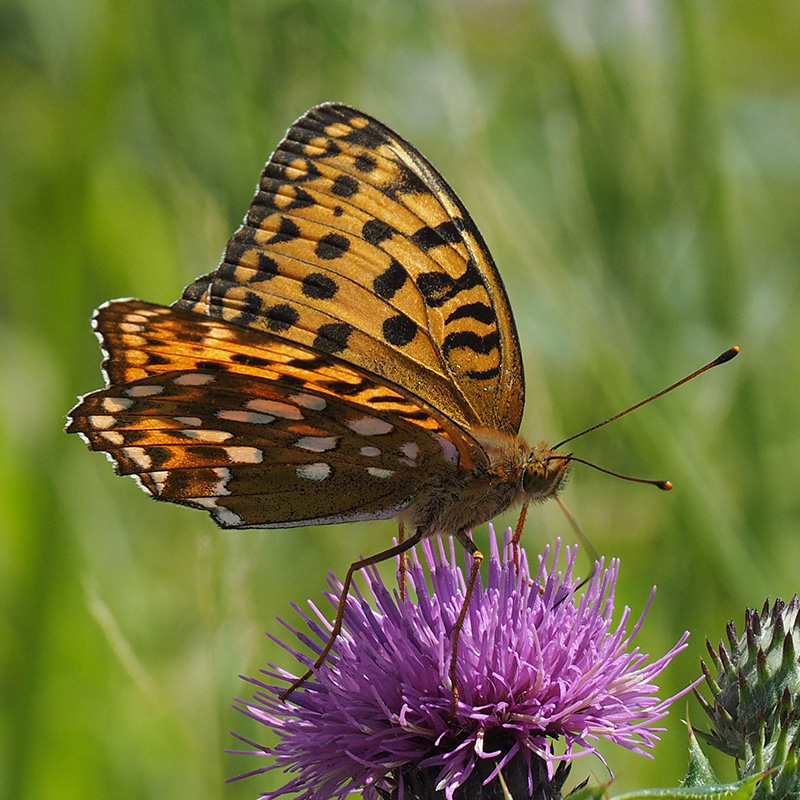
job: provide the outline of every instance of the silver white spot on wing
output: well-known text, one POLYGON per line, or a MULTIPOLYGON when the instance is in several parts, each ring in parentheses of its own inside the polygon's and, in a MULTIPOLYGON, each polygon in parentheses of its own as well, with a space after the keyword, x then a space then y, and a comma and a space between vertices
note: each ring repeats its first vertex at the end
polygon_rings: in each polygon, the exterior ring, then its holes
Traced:
POLYGON ((216 497, 203 497, 199 498, 194 498, 190 501, 192 505, 211 511, 215 519, 222 525, 233 527, 242 525, 244 521, 239 515, 226 507, 218 505, 216 497))
POLYGON ((185 437, 203 442, 214 443, 220 443, 234 437, 232 433, 226 431, 203 429, 185 429, 178 432, 185 437))
POLYGON ((345 423, 350 429, 363 436, 384 435, 394 430, 394 426, 390 423, 375 417, 365 415, 365 416, 350 420, 346 420, 345 423))
POLYGON ((131 386, 126 390, 126 394, 130 397, 134 398, 152 396, 160 394, 164 391, 164 387, 159 385, 137 385, 135 386, 131 386))
POLYGON ((232 479, 232 473, 227 467, 219 467, 212 470, 213 474, 220 480, 211 489, 211 493, 216 496, 230 495, 231 491, 227 487, 228 482, 232 479))
POLYGON ((378 478, 386 479, 391 477, 395 474, 394 470, 380 468, 370 467, 367 469, 367 473, 372 476, 378 478))
POLYGON ((217 509, 217 497, 199 497, 197 498, 193 498, 190 502, 194 505, 209 510, 213 509, 217 509))
POLYGON ((319 411, 325 409, 327 405, 326 400, 320 397, 304 393, 296 393, 288 398, 296 403, 296 404, 309 409, 319 411))
POLYGON ((338 445, 338 441, 339 437, 329 436, 331 437, 305 436, 298 439, 293 446, 312 452, 323 452, 335 449, 338 445))
POLYGON ((380 455, 381 451, 379 448, 371 446, 365 446, 360 448, 360 454, 366 457, 376 457, 380 455))
POLYGON ((223 506, 218 506, 214 513, 215 519, 223 525, 233 527, 242 525, 245 521, 240 516, 228 508, 223 506))
POLYGON ((203 423, 202 419, 195 417, 174 417, 175 420, 182 425, 193 427, 200 427, 203 423))
POLYGON ((118 327, 121 332, 126 333, 133 334, 143 332, 145 329, 142 324, 127 322, 120 322, 118 327))
POLYGON ((194 372, 186 373, 173 379, 173 384, 184 386, 201 386, 210 384, 215 380, 215 376, 211 374, 194 372))
POLYGON ((113 427, 117 421, 114 416, 106 415, 90 415, 87 419, 88 423, 96 430, 104 430, 113 427))
POLYGON ((154 489, 156 494, 160 495, 164 489, 169 476, 169 472, 164 470, 159 470, 157 471, 152 471, 148 473, 154 484, 154 489))
POLYGON ((145 449, 141 447, 124 447, 121 452, 124 456, 129 459, 142 471, 149 471, 152 465, 152 459, 145 449))
POLYGON ((104 431, 99 435, 108 442, 113 445, 122 445, 125 440, 123 434, 119 432, 115 431, 104 431))
POLYGON ((142 348, 148 344, 148 339, 142 336, 135 334, 128 334, 123 338, 124 345, 128 348, 142 348))
POLYGON ((296 420, 302 420, 303 418, 301 411, 297 406, 288 403, 260 398, 257 398, 246 403, 247 408, 255 411, 264 413, 285 419, 296 420))
POLYGON ((314 463, 300 466, 296 468, 296 473, 299 477, 314 481, 324 481, 331 473, 331 468, 329 464, 324 462, 316 462, 314 463))
POLYGON ((416 466, 420 452, 420 448, 418 444, 414 442, 407 442, 402 445, 400 449, 403 456, 400 460, 409 465, 410 466, 416 466))
POLYGON ((448 439, 439 434, 434 434, 434 439, 437 441, 441 448, 447 461, 455 464, 459 463, 459 455, 458 450, 454 444, 448 439))
POLYGON ((123 398, 105 397, 102 401, 102 406, 104 410, 112 414, 121 412, 130 408, 135 402, 130 398, 123 398))
POLYGON ((224 449, 229 460, 234 463, 262 463, 264 452, 258 448, 247 446, 229 446, 224 449))

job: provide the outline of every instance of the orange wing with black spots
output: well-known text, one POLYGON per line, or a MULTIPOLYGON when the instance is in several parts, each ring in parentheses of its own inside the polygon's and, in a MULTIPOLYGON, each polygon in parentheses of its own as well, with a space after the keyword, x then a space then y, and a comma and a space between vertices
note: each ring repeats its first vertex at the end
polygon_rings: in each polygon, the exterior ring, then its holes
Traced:
MULTIPOLYGON (((182 298, 168 308, 134 300, 113 301, 98 309, 94 323, 105 353, 106 388, 88 395, 72 410, 67 430, 81 434, 91 449, 105 451, 121 474, 133 475, 154 498, 205 508, 224 527, 272 527, 390 517, 398 514, 421 534, 454 533, 463 540, 467 530, 520 501, 523 472, 537 456, 518 435, 525 397, 522 364, 512 314, 499 274, 468 212, 444 179, 415 148, 377 120, 344 105, 326 104, 313 108, 293 125, 268 162, 243 225, 230 239, 220 267, 185 288, 182 298)), ((566 462, 544 459, 538 466, 546 471, 566 462)))
POLYGON ((222 528, 283 527, 394 517, 413 499, 429 474, 445 475, 473 468, 477 446, 447 420, 405 392, 336 359, 282 340, 274 335, 135 300, 110 302, 98 310, 94 323, 106 354, 104 368, 110 387, 85 396, 71 413, 67 431, 81 434, 92 449, 106 452, 121 475, 133 475, 152 497, 208 510, 222 528))
POLYGON ((241 327, 269 333, 355 365, 367 373, 406 389, 461 428, 485 428, 516 436, 519 429, 524 403, 524 380, 519 346, 508 299, 493 260, 467 210, 445 180, 416 149, 376 119, 344 105, 326 104, 313 108, 293 125, 268 162, 243 225, 231 238, 219 268, 191 284, 174 307, 219 319, 241 327))

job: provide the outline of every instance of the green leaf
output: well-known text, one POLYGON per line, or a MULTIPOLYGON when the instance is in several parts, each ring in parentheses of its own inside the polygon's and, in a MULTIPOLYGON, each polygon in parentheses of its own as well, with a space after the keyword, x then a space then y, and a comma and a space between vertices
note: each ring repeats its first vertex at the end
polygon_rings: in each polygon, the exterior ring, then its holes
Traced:
POLYGON ((684 788, 691 788, 714 785, 719 785, 719 781, 708 759, 702 750, 693 729, 690 724, 688 728, 689 738, 689 760, 687 772, 684 782, 684 788))
POLYGON ((567 800, 599 800, 605 796, 610 782, 593 786, 583 786, 570 793, 567 800))
POLYGON ((699 787, 690 787, 686 786, 669 789, 657 789, 627 793, 612 799, 615 800, 652 800, 656 798, 660 800, 751 800, 763 775, 759 774, 733 783, 725 784, 716 784, 699 787))

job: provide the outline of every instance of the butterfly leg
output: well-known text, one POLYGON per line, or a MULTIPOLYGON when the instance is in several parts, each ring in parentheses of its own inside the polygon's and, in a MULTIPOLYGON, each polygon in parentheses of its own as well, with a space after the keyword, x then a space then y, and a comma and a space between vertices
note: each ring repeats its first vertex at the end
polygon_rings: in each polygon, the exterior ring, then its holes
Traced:
POLYGON ((454 628, 453 642, 449 675, 450 683, 452 690, 452 700, 451 713, 455 715, 458 697, 458 691, 456 678, 458 647, 461 633, 469 605, 484 556, 466 531, 460 531, 455 534, 457 539, 472 557, 473 561, 468 580, 464 600, 454 628))
MULTIPOLYGON (((399 556, 398 579, 401 600, 405 601, 406 595, 407 554, 403 551, 399 556)), ((405 541, 405 527, 403 522, 398 522, 398 543, 401 544, 405 541)))
POLYGON ((519 573, 519 563, 518 548, 527 514, 528 506, 527 502, 522 505, 519 518, 511 541, 512 546, 513 560, 516 572, 519 573))
MULTIPOLYGON (((334 623, 328 641, 311 669, 291 684, 280 696, 280 700, 286 700, 291 693, 305 683, 324 662, 332 648, 341 630, 346 603, 350 587, 355 573, 364 568, 403 554, 420 542, 424 535, 424 530, 418 529, 412 536, 392 547, 374 555, 354 562, 350 565, 344 581, 334 623)), ((460 616, 464 617, 465 609, 460 616)))

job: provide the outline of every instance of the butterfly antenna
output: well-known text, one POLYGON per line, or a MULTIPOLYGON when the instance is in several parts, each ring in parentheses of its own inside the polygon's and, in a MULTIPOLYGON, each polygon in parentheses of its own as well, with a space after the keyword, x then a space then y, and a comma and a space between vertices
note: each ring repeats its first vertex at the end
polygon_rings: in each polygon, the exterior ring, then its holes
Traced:
MULTIPOLYGON (((738 354, 740 349, 737 345, 727 350, 715 359, 689 375, 657 393, 614 415, 607 419, 563 440, 552 448, 556 450, 565 444, 606 425, 659 398, 714 367, 730 361, 738 354)), ((652 483, 664 489, 671 488, 671 484, 668 486, 659 484, 668 484, 669 482, 650 481, 619 475, 586 462, 581 462, 600 470, 624 479, 639 482, 652 483)), ((573 457, 574 462, 581 460, 573 457)))
POLYGON ((553 455, 546 460, 567 459, 571 462, 575 462, 583 464, 601 472, 626 481, 652 485, 667 492, 673 488, 673 483, 668 480, 660 480, 648 479, 625 475, 602 467, 590 461, 569 454, 567 455, 553 455))

